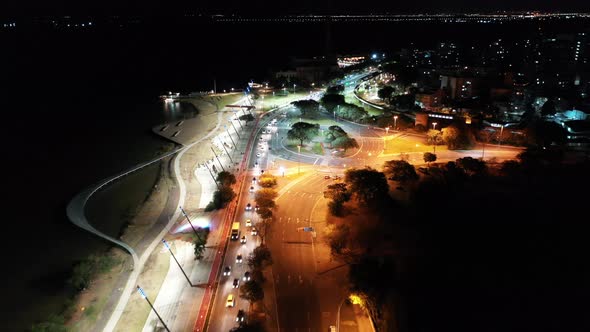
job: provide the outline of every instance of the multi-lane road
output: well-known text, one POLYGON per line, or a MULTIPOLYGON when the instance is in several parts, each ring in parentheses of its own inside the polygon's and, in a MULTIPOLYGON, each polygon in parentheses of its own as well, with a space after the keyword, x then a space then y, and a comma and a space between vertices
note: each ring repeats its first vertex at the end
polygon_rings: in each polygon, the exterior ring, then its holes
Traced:
MULTIPOLYGON (((360 148, 348 157, 339 158, 327 153, 323 155, 312 155, 293 151, 285 146, 284 139, 292 121, 281 114, 288 111, 288 107, 267 115, 261 120, 251 147, 248 173, 237 203, 238 208, 234 221, 240 223, 241 235, 246 235, 246 244, 230 240, 222 266, 231 268, 230 276, 220 275, 207 327, 208 331, 228 331, 237 326, 236 317, 239 309, 248 312, 249 303, 240 297, 239 288, 233 288, 234 278, 240 279, 240 286, 244 282, 243 277, 247 269, 246 258, 259 243, 259 237, 251 235, 250 228, 246 226, 246 219, 251 219, 255 227, 257 220, 256 212, 244 209, 248 203, 255 207, 253 190, 258 190, 258 184, 251 179, 259 176, 261 170, 270 171, 274 174, 280 174, 280 168, 288 164, 292 169, 302 165, 302 174, 280 190, 271 233, 266 239, 274 260, 268 280, 272 285, 272 294, 267 294, 273 301, 264 301, 274 308, 265 308, 271 331, 305 332, 326 331, 333 325, 337 325, 338 310, 346 293, 346 269, 317 263, 329 261, 329 251, 315 234, 320 234, 324 226, 323 214, 313 213, 325 203, 322 193, 326 186, 334 181, 324 178, 329 173, 342 174, 347 167, 373 166, 379 168, 385 161, 400 157, 385 153, 384 136, 389 135, 423 143, 425 136, 397 132, 386 133, 381 130, 341 120, 337 123, 359 141, 360 148), (235 306, 227 307, 227 295, 234 295, 235 306), (302 227, 314 227, 316 233, 302 231, 302 227), (241 264, 235 261, 239 253, 244 260, 241 264)), ((520 151, 507 147, 487 146, 486 157, 496 157, 501 160, 513 158, 520 151)), ((451 160, 467 156, 480 157, 482 150, 454 151, 437 151, 438 161, 451 160)), ((409 152, 411 163, 421 163, 422 152, 409 152)), ((357 80, 363 75, 358 75, 348 80, 357 80)))

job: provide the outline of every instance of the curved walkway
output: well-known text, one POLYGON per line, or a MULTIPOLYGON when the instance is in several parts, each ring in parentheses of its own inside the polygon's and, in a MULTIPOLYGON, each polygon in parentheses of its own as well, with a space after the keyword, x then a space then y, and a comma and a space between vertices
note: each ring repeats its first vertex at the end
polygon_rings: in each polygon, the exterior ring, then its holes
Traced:
POLYGON ((127 282, 115 309, 105 327, 103 331, 112 331, 115 327, 131 295, 134 290, 137 279, 148 257, 160 240, 178 218, 180 214, 178 207, 166 226, 147 248, 139 258, 134 249, 127 244, 100 231, 90 224, 86 217, 84 212, 86 204, 93 194, 105 186, 116 180, 174 154, 178 154, 174 160, 174 175, 179 185, 180 192, 178 206, 183 206, 186 193, 186 187, 181 177, 180 168, 180 160, 185 152, 193 146, 208 138, 218 131, 222 121, 223 113, 219 112, 216 126, 207 135, 188 145, 152 160, 141 164, 131 169, 101 181, 98 185, 85 189, 73 198, 68 205, 66 211, 68 217, 73 224, 119 246, 131 254, 133 261, 133 271, 129 277, 127 282))

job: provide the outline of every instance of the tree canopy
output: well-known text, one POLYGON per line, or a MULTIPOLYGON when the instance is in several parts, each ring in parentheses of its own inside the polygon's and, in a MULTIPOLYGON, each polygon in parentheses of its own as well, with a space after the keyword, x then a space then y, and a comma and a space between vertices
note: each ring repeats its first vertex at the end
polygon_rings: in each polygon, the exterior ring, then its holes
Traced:
POLYGON ((264 245, 262 245, 255 248, 252 253, 248 258, 247 263, 251 270, 261 270, 273 263, 272 256, 270 251, 268 247, 264 245))
POLYGON ((316 116, 319 112, 319 104, 317 101, 310 99, 306 99, 308 100, 300 100, 292 102, 291 104, 298 109, 303 117, 311 117, 316 116))
POLYGON ((388 175, 390 179, 402 182, 405 182, 417 180, 419 178, 415 170, 415 167, 406 161, 402 160, 392 160, 390 161, 386 161, 383 166, 384 170, 384 173, 388 175))
POLYGON ((377 93, 379 98, 383 100, 388 100, 395 91, 395 88, 391 86, 387 85, 380 89, 379 89, 377 93))
POLYGON ((362 107, 351 104, 343 104, 336 109, 336 115, 347 120, 358 121, 362 120, 368 117, 368 112, 363 109, 362 107))
POLYGON ((227 171, 221 171, 223 172, 219 172, 217 176, 217 180, 220 186, 230 186, 236 183, 236 180, 235 175, 227 171))
POLYGON ((474 135, 463 125, 453 124, 449 126, 442 129, 444 142, 447 144, 448 149, 467 149, 473 147, 475 143, 474 135))
POLYGON ((366 168, 362 169, 350 169, 345 172, 345 181, 347 184, 350 191, 359 203, 366 205, 373 205, 381 200, 388 195, 389 189, 386 178, 383 173, 371 168, 366 168))
POLYGON ((337 94, 325 94, 321 99, 320 101, 321 105, 325 107, 328 111, 332 112, 337 105, 344 105, 345 103, 345 99, 343 95, 337 94))
POLYGON ((437 155, 433 153, 427 152, 425 152, 423 156, 423 158, 424 162, 428 163, 435 162, 437 159, 437 155))
POLYGON ((326 89, 326 93, 329 94, 338 94, 344 91, 345 88, 344 85, 339 84, 341 85, 336 85, 330 86, 326 89))
POLYGON ((351 148, 358 148, 359 146, 358 142, 353 138, 347 136, 343 136, 335 139, 332 143, 333 147, 340 148, 344 149, 346 151, 351 148))
POLYGON ((264 292, 261 286, 256 280, 251 280, 246 282, 240 286, 240 297, 241 297, 247 300, 251 303, 262 300, 264 297, 264 292))
POLYGON ((298 122, 293 124, 291 128, 287 133, 288 139, 299 140, 301 146, 305 142, 309 142, 315 137, 319 135, 319 124, 313 124, 305 122, 298 122))

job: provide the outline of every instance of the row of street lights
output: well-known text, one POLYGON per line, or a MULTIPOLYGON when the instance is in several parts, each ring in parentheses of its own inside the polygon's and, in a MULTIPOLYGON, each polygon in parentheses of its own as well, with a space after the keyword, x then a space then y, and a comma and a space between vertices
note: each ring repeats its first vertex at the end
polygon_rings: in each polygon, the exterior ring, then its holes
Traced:
MULTIPOLYGON (((143 299, 144 298, 146 300, 162 324, 166 331, 171 332, 147 296, 144 290, 137 284, 137 290, 143 299)), ((170 246, 165 239, 161 239, 164 246, 168 250, 184 276, 191 287, 195 287, 175 256, 170 246)), ((186 218, 189 224, 197 237, 197 238, 201 239, 197 231, 186 213, 180 205, 179 207, 182 213, 186 218)))

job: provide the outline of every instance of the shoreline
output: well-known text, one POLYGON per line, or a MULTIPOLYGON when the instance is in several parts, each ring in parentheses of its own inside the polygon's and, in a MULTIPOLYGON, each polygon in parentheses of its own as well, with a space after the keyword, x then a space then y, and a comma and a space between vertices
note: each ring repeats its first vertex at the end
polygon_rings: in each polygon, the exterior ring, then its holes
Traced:
MULTIPOLYGON (((127 242, 127 235, 130 233, 129 230, 134 228, 138 224, 138 220, 136 220, 140 217, 141 212, 145 207, 158 190, 154 190, 153 185, 151 189, 146 195, 142 202, 138 203, 135 209, 135 214, 129 218, 129 223, 125 225, 123 222, 119 222, 119 226, 124 227, 120 233, 122 234, 119 238, 125 239, 127 242)), ((203 137, 203 136, 208 134, 212 130, 210 122, 212 122, 211 120, 207 121, 203 121, 203 118, 209 115, 217 114, 218 109, 215 107, 217 109, 211 109, 211 112, 206 112, 210 114, 207 114, 199 108, 200 112, 197 116, 191 119, 187 119, 183 121, 193 120, 196 127, 206 127, 205 130, 198 130, 198 135, 194 135, 203 137)), ((156 182, 159 184, 163 182, 169 182, 170 178, 169 173, 170 169, 164 170, 168 167, 160 166, 159 176, 157 177, 156 182)), ((206 150, 202 150, 204 146, 208 147, 208 145, 198 145, 190 149, 190 155, 195 154, 200 158, 206 150), (194 149, 200 151, 195 153, 194 149)), ((80 307, 79 303, 81 297, 79 293, 74 300, 77 306, 80 307)), ((172 159, 167 157, 159 162, 162 166, 162 163, 169 163, 172 159)), ((222 114, 223 119, 232 115, 229 111, 227 114, 222 114)), ((170 190, 175 184, 169 185, 167 189, 170 190)), ((111 247, 109 251, 113 250, 113 247, 117 250, 116 245, 111 247)), ((209 101, 212 106, 216 106, 213 102, 209 101)), ((165 139, 159 135, 158 135, 163 142, 165 139)), ((159 125, 154 127, 155 128, 160 127, 164 124, 159 125)), ((100 189, 102 190, 108 190, 111 188, 100 189)), ((96 276, 98 277, 94 279, 100 279, 101 276, 96 276)), ((239 94, 235 96, 239 99, 239 94)), ((69 321, 70 325, 74 322, 69 321)), ((193 137, 191 139, 193 140, 197 137, 193 137)), ((143 237, 146 233, 142 234, 143 237)), ((207 159, 202 157, 201 159, 207 159)), ((165 190, 160 187, 160 189, 165 190)), ((178 148, 178 145, 175 146, 178 148)))

